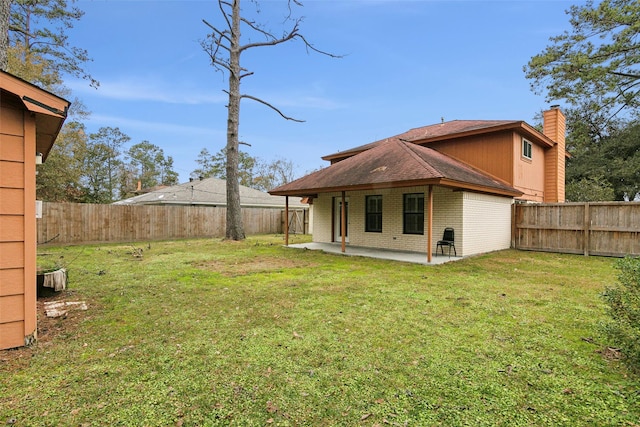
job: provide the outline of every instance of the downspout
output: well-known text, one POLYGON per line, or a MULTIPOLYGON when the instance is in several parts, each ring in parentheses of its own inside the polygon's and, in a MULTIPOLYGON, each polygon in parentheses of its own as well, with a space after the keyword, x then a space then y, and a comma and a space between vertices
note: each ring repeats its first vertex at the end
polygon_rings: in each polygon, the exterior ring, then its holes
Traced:
POLYGON ((341 218, 341 251, 343 254, 346 250, 346 208, 345 203, 346 205, 346 200, 345 191, 342 191, 341 218))
POLYGON ((429 184, 428 189, 428 204, 427 208, 428 214, 427 240, 427 262, 430 263, 432 262, 432 253, 431 246, 432 242, 433 226, 432 216, 433 212, 433 186, 429 184))

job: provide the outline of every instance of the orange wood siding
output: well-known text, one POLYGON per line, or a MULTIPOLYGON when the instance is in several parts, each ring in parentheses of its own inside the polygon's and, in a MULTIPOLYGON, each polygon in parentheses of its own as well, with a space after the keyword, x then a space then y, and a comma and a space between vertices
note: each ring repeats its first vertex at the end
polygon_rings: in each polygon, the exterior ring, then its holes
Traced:
POLYGON ((24 310, 25 306, 24 301, 24 295, 17 294, 19 295, 15 295, 5 296, 0 299, 0 315, 3 319, 3 323, 9 323, 23 321, 25 313, 24 310))
POLYGON ((36 167, 35 163, 36 141, 36 120, 32 114, 25 115, 24 156, 26 160, 24 166, 25 186, 24 201, 24 263, 25 283, 24 304, 25 308, 24 321, 24 336, 37 336, 37 279, 36 274, 37 266, 36 259, 37 245, 36 234, 37 230, 36 217, 36 167))
POLYGON ((483 135, 431 143, 427 144, 427 146, 455 158, 487 173, 512 185, 514 180, 513 155, 513 132, 508 131, 487 135, 483 135))
POLYGON ((22 162, 8 161, 4 161, 0 160, 0 187, 5 188, 24 188, 24 177, 24 165, 22 162))
POLYGON ((506 131, 503 132, 432 143, 428 144, 428 146, 468 164, 506 182, 524 193, 522 199, 541 202, 544 198, 545 192, 545 178, 549 180, 555 178, 545 175, 545 148, 532 143, 532 159, 527 159, 522 156, 522 136, 518 132, 506 131))
POLYGON ((531 159, 523 158, 522 147, 522 136, 514 132, 513 138, 514 156, 513 160, 515 173, 514 174, 515 178, 512 184, 513 186, 524 193, 521 199, 538 202, 542 202, 545 194, 545 151, 543 147, 532 143, 532 148, 531 159))
POLYGON ((6 242, 10 242, 21 241, 24 239, 24 217, 16 215, 15 216, 7 215, 0 215, 0 230, 3 230, 0 234, 0 243, 6 242))
POLYGON ((16 321, 18 322, 4 323, 0 323, 0 349, 19 347, 24 345, 24 334, 25 326, 24 321, 16 321))
POLYGON ((69 105, 67 101, 0 70, 0 349, 22 346, 34 341, 37 335, 36 326, 36 209, 35 205, 36 189, 35 177, 36 173, 35 156, 37 152, 48 153, 64 121, 69 105))
POLYGON ((24 291, 24 275, 23 268, 15 268, 13 269, 7 268, 5 269, 0 269, 0 296, 5 296, 9 295, 22 294, 24 291))
POLYGON ((36 267, 35 254, 36 250, 35 233, 35 159, 36 143, 35 119, 31 114, 27 114, 17 98, 3 91, 0 96, 0 349, 25 345, 25 337, 36 333, 36 267))
POLYGON ((0 186, 0 215, 24 215, 24 189, 2 188, 0 186))
MULTIPOLYGON (((20 136, 5 134, 0 132, 0 134, 2 137, 2 144, 0 144, 0 158, 4 161, 8 161, 23 162, 24 160, 23 138, 20 134, 20 136)), ((5 126, 0 126, 1 129, 5 126)))

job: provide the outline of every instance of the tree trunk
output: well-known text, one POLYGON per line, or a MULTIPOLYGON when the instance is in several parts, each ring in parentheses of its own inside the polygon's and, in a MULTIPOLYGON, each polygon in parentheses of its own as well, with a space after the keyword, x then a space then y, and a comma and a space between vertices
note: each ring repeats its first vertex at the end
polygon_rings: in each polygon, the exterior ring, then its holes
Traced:
POLYGON ((9 45, 8 34, 9 23, 10 13, 10 0, 0 0, 0 70, 6 71, 8 64, 8 58, 7 54, 9 45))
POLYGON ((241 69, 240 64, 240 0, 233 0, 230 60, 229 95, 227 130, 227 142, 226 151, 227 159, 226 170, 227 204, 226 238, 232 240, 241 240, 245 239, 242 217, 240 198, 239 173, 238 169, 239 159, 239 136, 240 90, 241 69))

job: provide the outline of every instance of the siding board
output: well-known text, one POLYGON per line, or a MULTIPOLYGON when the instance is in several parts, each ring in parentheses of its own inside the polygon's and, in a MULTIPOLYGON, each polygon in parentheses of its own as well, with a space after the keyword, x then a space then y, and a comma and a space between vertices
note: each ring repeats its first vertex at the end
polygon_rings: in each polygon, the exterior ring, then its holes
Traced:
POLYGON ((19 294, 0 297, 0 323, 9 323, 21 321, 25 318, 25 313, 24 294, 19 294))
POLYGON ((15 268, 13 269, 0 269, 0 296, 4 296, 20 294, 24 293, 24 277, 25 277, 23 268, 15 268))
POLYGON ((0 242, 12 242, 23 241, 24 237, 24 217, 16 215, 0 215, 0 242))
POLYGON ((11 348, 20 347, 25 344, 25 339, 24 334, 25 326, 24 321, 16 321, 18 322, 6 323, 0 323, 0 337, 2 337, 2 348, 11 348))
MULTIPOLYGON (((0 159, 7 161, 21 162, 25 161, 24 160, 23 138, 21 136, 9 135, 4 134, 0 132, 0 159)), ((4 116, 3 119, 0 123, 5 122, 4 116)))
POLYGON ((0 242, 0 269, 23 268, 25 263, 24 256, 25 253, 24 248, 24 242, 0 242))

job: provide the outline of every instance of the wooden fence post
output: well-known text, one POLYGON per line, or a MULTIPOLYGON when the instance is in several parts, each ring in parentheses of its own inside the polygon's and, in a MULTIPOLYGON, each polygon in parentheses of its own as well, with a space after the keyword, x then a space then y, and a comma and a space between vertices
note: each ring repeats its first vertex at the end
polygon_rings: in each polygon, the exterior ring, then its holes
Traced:
POLYGON ((585 202, 584 207, 584 225, 583 223, 584 231, 584 236, 583 240, 584 248, 584 256, 589 256, 590 238, 590 221, 591 223, 590 214, 590 206, 588 202, 585 202))
POLYGON ((516 215, 517 203, 513 202, 511 206, 512 206, 511 213, 511 246, 513 249, 517 249, 517 240, 516 236, 517 232, 516 219, 516 215))

